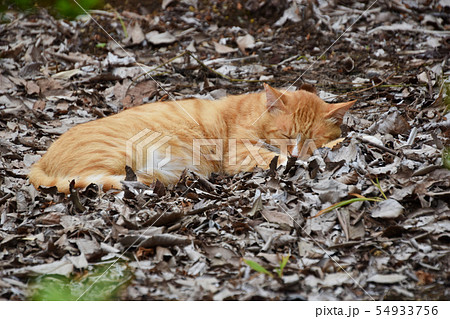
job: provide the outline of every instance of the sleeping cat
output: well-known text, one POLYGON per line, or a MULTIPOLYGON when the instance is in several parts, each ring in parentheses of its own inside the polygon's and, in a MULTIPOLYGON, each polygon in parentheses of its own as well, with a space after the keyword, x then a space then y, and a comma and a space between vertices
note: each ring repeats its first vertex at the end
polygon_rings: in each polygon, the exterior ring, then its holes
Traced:
POLYGON ((344 114, 356 101, 328 105, 315 94, 304 90, 292 91, 279 91, 266 84, 264 92, 226 97, 215 101, 195 99, 152 103, 130 108, 118 114, 75 126, 65 133, 51 145, 47 152, 31 169, 29 179, 34 186, 56 186, 60 192, 69 193, 69 182, 75 178, 75 187, 83 188, 92 183, 102 186, 103 190, 121 189, 121 181, 125 179, 125 165, 130 166, 141 182, 149 184, 158 180, 166 184, 177 182, 183 170, 187 168, 205 177, 214 172, 229 174, 252 170, 257 166, 267 169, 272 159, 279 154, 279 163, 286 162, 288 155, 298 156, 306 143, 312 143, 318 147, 340 136, 340 127, 344 114))

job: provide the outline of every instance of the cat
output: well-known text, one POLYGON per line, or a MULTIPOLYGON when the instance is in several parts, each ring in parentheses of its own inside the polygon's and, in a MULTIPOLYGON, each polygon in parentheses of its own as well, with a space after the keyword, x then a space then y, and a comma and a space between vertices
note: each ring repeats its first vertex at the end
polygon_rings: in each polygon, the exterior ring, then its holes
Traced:
POLYGON ((75 126, 58 138, 38 162, 33 165, 29 174, 30 182, 37 188, 41 186, 56 186, 59 191, 68 194, 70 180, 75 180, 74 187, 83 188, 92 183, 100 185, 104 191, 121 188, 121 183, 125 178, 125 166, 130 166, 142 183, 150 184, 158 180, 165 184, 176 183, 183 171, 187 168, 203 176, 208 176, 213 172, 229 174, 252 170, 258 166, 266 170, 274 157, 278 155, 278 164, 285 162, 289 156, 298 156, 307 143, 319 147, 339 137, 343 116, 356 101, 329 104, 320 99, 315 93, 300 89, 296 91, 280 91, 264 83, 264 92, 230 96, 215 101, 194 99, 150 103, 130 108, 114 115, 75 126))

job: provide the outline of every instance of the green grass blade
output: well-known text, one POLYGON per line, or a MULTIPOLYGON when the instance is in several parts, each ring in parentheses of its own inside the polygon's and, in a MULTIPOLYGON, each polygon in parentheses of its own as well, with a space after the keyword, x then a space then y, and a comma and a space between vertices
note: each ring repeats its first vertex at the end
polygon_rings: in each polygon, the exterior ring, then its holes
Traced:
POLYGON ((252 269, 260 273, 263 273, 272 277, 273 275, 265 268, 258 263, 254 261, 246 259, 244 259, 244 262, 252 269))
POLYGON ((450 170, 450 147, 446 147, 448 148, 444 149, 442 157, 443 166, 448 169, 450 170))
POLYGON ((387 199, 387 198, 381 187, 380 183, 378 179, 378 177, 376 177, 376 182, 375 182, 371 180, 372 184, 377 187, 384 198, 386 201, 387 199))
POLYGON ((279 266, 275 271, 278 275, 281 278, 283 275, 283 271, 289 260, 290 256, 289 254, 287 255, 282 257, 282 259, 279 266))
POLYGON ((310 218, 314 218, 318 217, 335 209, 338 208, 351 204, 355 202, 362 201, 374 201, 378 202, 383 200, 382 199, 378 197, 366 198, 368 197, 356 197, 358 198, 353 198, 348 200, 342 201, 331 206, 318 212, 315 216, 314 216, 310 218))

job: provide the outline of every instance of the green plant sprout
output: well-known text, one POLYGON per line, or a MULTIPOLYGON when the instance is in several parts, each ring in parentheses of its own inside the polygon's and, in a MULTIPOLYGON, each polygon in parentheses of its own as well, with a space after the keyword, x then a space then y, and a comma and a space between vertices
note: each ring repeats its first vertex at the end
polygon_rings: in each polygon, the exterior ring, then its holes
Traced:
POLYGON ((302 55, 298 56, 295 60, 297 61, 302 60, 306 60, 306 62, 310 62, 307 56, 302 55))
POLYGON ((95 8, 101 8, 103 5, 103 0, 78 0, 77 3, 71 0, 4 0, 0 6, 0 12, 4 11, 10 6, 19 10, 23 12, 34 12, 40 8, 47 8, 49 12, 58 17, 73 19, 77 17, 78 15, 85 14, 85 10, 88 11, 95 8))
POLYGON ((120 291, 128 285, 132 278, 132 274, 125 264, 116 263, 110 267, 107 265, 103 265, 94 268, 89 272, 80 276, 73 276, 67 277, 60 275, 42 275, 32 279, 29 286, 30 292, 29 299, 35 301, 70 301, 81 300, 98 301, 117 300, 120 291))
MULTIPOLYGON (((273 278, 273 274, 264 267, 257 262, 250 260, 246 259, 242 260, 252 269, 260 273, 268 275, 273 278)), ((282 259, 278 267, 274 269, 274 272, 279 276, 277 277, 282 278, 284 269, 290 257, 289 253, 288 255, 282 257, 282 259)))
POLYGON ((283 271, 290 257, 289 253, 288 255, 282 257, 282 259, 278 268, 277 268, 273 271, 280 277, 278 278, 282 278, 283 274, 283 271))
POLYGON ((450 83, 448 82, 444 82, 442 86, 442 88, 440 94, 443 94, 442 100, 444 108, 444 114, 447 114, 445 113, 450 112, 450 83))
POLYGON ((123 30, 125 38, 129 37, 128 36, 128 34, 126 26, 121 16, 117 11, 117 10, 113 8, 112 10, 113 10, 116 15, 117 19, 118 18, 123 30))
POLYGON ((332 205, 331 206, 320 211, 315 215, 308 218, 314 218, 318 217, 335 209, 338 208, 349 205, 355 202, 362 201, 372 201, 379 202, 385 200, 387 200, 387 197, 381 187, 381 186, 377 176, 376 178, 376 182, 375 183, 372 179, 371 181, 374 186, 377 187, 381 194, 382 194, 383 198, 377 197, 366 197, 359 194, 353 193, 348 194, 356 197, 354 198, 342 201, 332 205))
POLYGON ((260 273, 261 273, 271 276, 269 277, 273 277, 272 272, 271 274, 268 270, 258 263, 254 261, 246 259, 244 259, 244 262, 252 269, 260 273))
POLYGON ((450 77, 445 77, 445 75, 442 70, 440 75, 439 82, 439 92, 438 97, 435 102, 436 104, 436 101, 438 105, 442 107, 442 114, 443 116, 449 112, 450 112, 450 77))
POLYGON ((387 198, 381 187, 380 183, 378 179, 378 177, 376 177, 376 181, 375 183, 372 179, 371 181, 373 185, 377 187, 384 198, 386 201, 387 199, 387 198))
POLYGON ((443 150, 442 159, 442 163, 445 168, 450 170, 450 146, 443 150))
POLYGON ((349 194, 357 197, 347 200, 342 201, 335 204, 327 208, 320 211, 315 215, 308 218, 316 218, 337 208, 338 208, 349 205, 355 202, 362 201, 372 201, 379 202, 383 200, 382 198, 378 197, 372 197, 368 198, 358 194, 353 194, 349 194))

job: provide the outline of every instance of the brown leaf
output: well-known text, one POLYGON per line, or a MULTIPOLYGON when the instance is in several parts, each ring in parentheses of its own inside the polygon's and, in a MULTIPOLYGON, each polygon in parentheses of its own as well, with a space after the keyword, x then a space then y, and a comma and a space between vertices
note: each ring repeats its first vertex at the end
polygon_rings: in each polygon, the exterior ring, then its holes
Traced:
POLYGON ((435 281, 435 277, 434 275, 421 270, 415 272, 416 275, 419 280, 417 284, 420 285, 425 285, 433 283, 435 281))
POLYGON ((161 246, 165 247, 178 246, 188 245, 191 241, 188 237, 179 235, 165 234, 155 234, 157 235, 149 236, 127 235, 119 240, 121 244, 127 247, 132 246, 130 245, 148 248, 152 247, 161 246))
POLYGON ((94 258, 101 254, 103 252, 100 246, 97 241, 93 240, 85 239, 76 239, 75 242, 80 252, 84 254, 88 260, 92 258, 94 258))
POLYGON ((254 48, 255 44, 255 42, 254 37, 249 34, 244 35, 246 36, 239 36, 236 41, 238 46, 241 51, 241 52, 246 53, 246 49, 250 49, 254 48))
POLYGON ((161 226, 174 223, 176 221, 183 217, 185 215, 180 211, 167 211, 159 212, 151 211, 147 210, 148 218, 142 226, 142 227, 155 226, 161 226))
POLYGON ((140 105, 144 103, 144 99, 148 100, 152 98, 156 95, 157 91, 156 83, 152 80, 147 80, 149 81, 144 81, 139 83, 135 86, 128 89, 125 97, 121 101, 124 107, 128 107, 140 105))
POLYGON ((39 100, 34 103, 33 108, 35 110, 40 110, 40 111, 44 110, 46 106, 46 102, 43 100, 39 100))
POLYGON ((41 94, 46 97, 56 95, 70 95, 63 87, 59 82, 51 78, 47 78, 43 79, 40 79, 35 82, 39 86, 41 94))
POLYGON ((217 42, 213 41, 215 51, 220 54, 226 54, 234 52, 238 51, 237 50, 236 48, 231 48, 227 46, 221 44, 217 42))
POLYGON ((135 173, 132 168, 127 165, 125 167, 126 174, 125 181, 137 181, 137 177, 135 173))
POLYGON ((269 222, 271 222, 279 224, 284 226, 285 227, 294 227, 294 223, 293 218, 288 215, 287 213, 278 211, 273 209, 271 210, 267 209, 263 209, 261 213, 264 218, 269 222))
POLYGON ((35 94, 39 94, 40 92, 40 88, 35 82, 31 81, 28 81, 27 80, 25 89, 26 87, 27 94, 31 95, 35 94))
POLYGON ((50 213, 38 217, 36 220, 37 223, 45 225, 59 225, 60 223, 62 213, 50 213))
POLYGON ((164 196, 166 192, 164 184, 158 180, 156 180, 155 185, 153 191, 155 193, 160 197, 162 197, 164 196))
POLYGON ((134 21, 128 26, 127 30, 133 44, 138 44, 145 40, 145 36, 138 21, 134 21))

